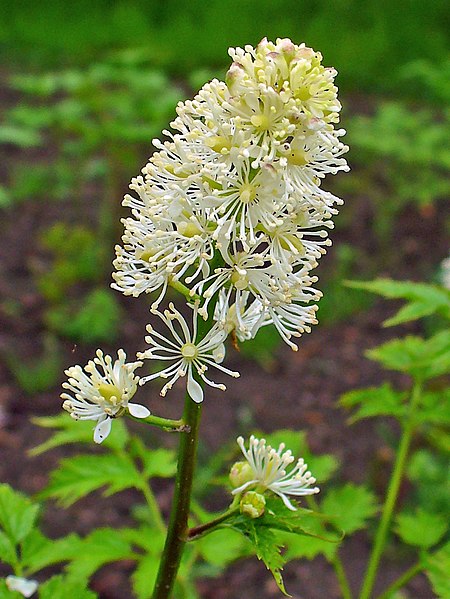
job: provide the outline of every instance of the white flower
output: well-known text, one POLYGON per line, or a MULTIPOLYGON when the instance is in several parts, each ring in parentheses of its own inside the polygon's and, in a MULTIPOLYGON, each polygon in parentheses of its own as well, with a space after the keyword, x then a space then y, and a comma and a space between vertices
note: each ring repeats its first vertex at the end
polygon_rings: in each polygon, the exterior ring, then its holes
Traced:
POLYGON ((126 364, 126 355, 123 349, 118 349, 118 360, 113 361, 109 355, 104 355, 101 350, 97 350, 94 360, 89 361, 83 370, 81 366, 77 365, 67 369, 64 373, 70 378, 62 386, 72 394, 62 393, 60 398, 64 399, 63 407, 75 420, 97 420, 94 432, 94 441, 99 444, 110 434, 112 419, 120 415, 127 410, 133 416, 137 418, 147 418, 151 412, 144 406, 129 402, 136 392, 139 377, 133 372, 143 364, 139 361, 126 364))
POLYGON ((317 481, 309 472, 303 459, 299 459, 293 468, 287 473, 287 469, 295 460, 290 450, 284 451, 285 445, 281 444, 277 450, 266 444, 265 438, 260 440, 251 435, 249 442, 249 447, 247 451, 242 436, 236 440, 252 471, 247 474, 248 480, 237 488, 232 491, 233 495, 239 494, 252 487, 260 491, 269 490, 279 496, 291 511, 296 509, 285 495, 302 496, 314 494, 320 492, 318 487, 309 488, 317 481))
POLYGON ((9 574, 5 580, 7 588, 11 591, 16 591, 23 595, 24 597, 28 598, 32 596, 36 591, 38 587, 38 583, 37 581, 15 576, 9 574))
POLYGON ((154 359, 172 362, 169 366, 155 373, 140 379, 140 385, 158 377, 170 379, 161 390, 161 395, 165 396, 167 392, 179 378, 187 375, 187 391, 191 398, 198 403, 203 401, 203 390, 200 384, 194 379, 194 370, 203 381, 213 387, 225 390, 225 385, 215 383, 206 377, 205 373, 210 365, 234 377, 238 377, 239 373, 232 371, 220 365, 225 356, 225 347, 223 343, 228 333, 216 323, 201 339, 197 339, 198 335, 197 327, 198 315, 197 304, 193 309, 193 320, 192 333, 182 314, 176 310, 171 302, 169 310, 165 310, 163 314, 156 312, 171 333, 171 338, 165 337, 154 329, 151 325, 147 326, 148 335, 145 339, 152 347, 144 352, 137 354, 140 359, 154 359))

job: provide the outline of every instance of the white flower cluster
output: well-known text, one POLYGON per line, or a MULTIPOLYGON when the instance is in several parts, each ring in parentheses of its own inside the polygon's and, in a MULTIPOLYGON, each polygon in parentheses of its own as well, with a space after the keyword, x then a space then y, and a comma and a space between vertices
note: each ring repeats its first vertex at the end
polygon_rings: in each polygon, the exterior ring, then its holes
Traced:
MULTIPOLYGON (((299 46, 286 39, 278 39, 275 44, 264 39, 257 47, 229 49, 233 60, 225 82, 214 80, 204 85, 195 98, 177 105, 178 116, 172 124, 175 133, 164 132, 169 138, 167 142, 153 141, 158 150, 130 186, 136 195, 127 195, 123 204, 131 209, 132 216, 124 220, 123 245, 116 248, 114 287, 127 295, 158 292, 151 309, 156 312, 169 286, 184 286, 186 294, 198 303, 198 312, 204 319, 213 318, 218 327, 242 340, 254 337, 261 326, 273 323, 282 337, 293 349, 297 348, 291 338, 298 337, 315 323, 315 302, 321 295, 313 286, 317 279, 310 273, 330 242, 327 236, 339 199, 320 187, 325 174, 349 169, 342 155, 349 149, 339 139, 346 132, 333 126, 338 122, 340 106, 334 81, 336 70, 321 66, 322 56, 303 44, 299 46)), ((186 363, 164 371, 170 379, 167 390, 177 372, 186 373, 186 363)), ((224 337, 217 332, 217 347, 222 346, 224 337)), ((153 349, 141 357, 155 357, 153 349)), ((205 340, 209 352, 215 349, 205 340)))
POLYGON ((295 462, 291 450, 285 451, 285 445, 281 443, 277 451, 266 443, 266 439, 258 439, 251 435, 249 442, 249 448, 246 449, 243 437, 238 437, 237 442, 247 462, 239 462, 234 465, 230 474, 231 483, 236 487, 232 492, 233 495, 238 495, 249 489, 255 489, 261 493, 268 490, 279 496, 290 510, 296 511, 296 507, 290 501, 286 495, 301 496, 311 495, 319 492, 319 487, 311 487, 316 481, 302 458, 298 459, 290 471, 286 470, 295 462))
POLYGON ((84 369, 77 365, 66 370, 65 374, 69 377, 67 382, 63 382, 63 387, 72 393, 62 393, 60 398, 64 399, 63 407, 76 420, 92 420, 97 421, 94 432, 94 441, 99 444, 108 436, 111 430, 112 419, 116 418, 126 411, 136 418, 147 418, 151 413, 146 407, 129 402, 136 392, 139 379, 133 372, 142 365, 142 361, 127 363, 125 351, 118 349, 118 359, 113 362, 111 356, 103 354, 102 350, 97 350, 96 357, 87 364, 84 369))

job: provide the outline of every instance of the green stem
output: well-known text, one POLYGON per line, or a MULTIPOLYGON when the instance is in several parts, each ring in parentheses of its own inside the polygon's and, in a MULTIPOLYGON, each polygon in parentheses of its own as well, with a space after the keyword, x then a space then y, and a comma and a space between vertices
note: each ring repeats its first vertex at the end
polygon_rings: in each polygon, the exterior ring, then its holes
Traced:
POLYGON ((178 466, 175 484, 175 489, 173 502, 165 545, 153 593, 153 599, 168 599, 172 592, 184 547, 187 539, 188 529, 188 521, 193 477, 198 441, 198 434, 201 412, 201 404, 196 404, 186 392, 183 421, 189 428, 180 438, 178 466))
MULTIPOLYGON (((353 599, 352 593, 350 587, 343 564, 341 559, 337 550, 332 559, 329 560, 334 569, 339 585, 342 595, 342 599, 353 599)), ((320 511, 319 504, 313 496, 307 496, 307 502, 310 508, 318 513, 320 511)))
POLYGON ((161 513, 160 509, 150 485, 146 480, 142 482, 141 490, 146 500, 152 520, 160 531, 164 533, 166 532, 166 527, 163 519, 161 513))
POLYGON ((195 540, 213 531, 215 528, 228 519, 239 512, 239 508, 229 509, 229 510, 220 516, 214 519, 207 523, 191 528, 188 532, 187 536, 187 540, 190 541, 195 540))
POLYGON ((407 458, 414 431, 415 423, 415 411, 420 399, 422 387, 421 382, 416 381, 414 385, 411 397, 408 414, 401 438, 384 505, 381 518, 376 534, 373 548, 361 590, 360 599, 369 599, 374 585, 379 564, 386 542, 388 532, 405 468, 407 458))
POLYGON ((331 563, 334 569, 338 580, 342 595, 342 599, 353 599, 352 593, 349 584, 342 561, 338 553, 336 552, 335 556, 331 559, 331 563))
POLYGON ((379 595, 378 599, 390 599, 393 593, 400 589, 410 580, 423 570, 423 565, 419 562, 418 562, 412 566, 402 575, 397 579, 380 595, 379 595))
POLYGON ((158 427, 169 431, 178 432, 188 432, 189 427, 183 419, 178 420, 174 420, 156 416, 151 415, 146 418, 137 418, 133 416, 129 413, 126 413, 129 417, 139 422, 144 422, 158 427))

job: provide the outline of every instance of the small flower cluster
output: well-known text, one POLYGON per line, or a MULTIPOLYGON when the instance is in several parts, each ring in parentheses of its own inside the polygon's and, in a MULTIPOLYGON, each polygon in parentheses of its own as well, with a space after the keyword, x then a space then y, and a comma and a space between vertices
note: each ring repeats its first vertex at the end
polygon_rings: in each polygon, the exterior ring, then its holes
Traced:
POLYGON ((251 517, 257 517, 262 514, 261 505, 259 514, 255 511, 253 516, 251 508, 255 501, 255 492, 261 494, 268 490, 280 497, 288 509, 295 512, 296 508, 290 501, 286 495, 301 496, 311 495, 319 492, 319 487, 311 487, 316 481, 302 458, 298 459, 296 464, 289 471, 287 470, 295 460, 290 450, 285 451, 285 445, 281 443, 277 451, 266 443, 266 439, 258 439, 252 435, 249 441, 249 448, 246 449, 243 437, 238 437, 237 442, 246 460, 245 462, 237 462, 232 468, 230 474, 230 480, 234 488, 232 495, 239 495, 252 489, 252 496, 246 498, 247 492, 243 497, 244 512, 248 513, 251 517))

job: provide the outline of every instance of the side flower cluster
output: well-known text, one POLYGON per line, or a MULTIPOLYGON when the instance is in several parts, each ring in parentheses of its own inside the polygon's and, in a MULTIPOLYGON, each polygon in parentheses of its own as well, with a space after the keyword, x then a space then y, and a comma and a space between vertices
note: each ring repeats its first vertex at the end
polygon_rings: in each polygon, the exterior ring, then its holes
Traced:
POLYGON ((339 140, 345 131, 334 126, 339 120, 340 105, 334 81, 336 70, 322 66, 322 56, 303 44, 298 46, 287 39, 278 39, 275 44, 264 39, 257 47, 229 49, 233 62, 224 81, 214 80, 204 85, 195 97, 178 105, 176 118, 172 124, 175 133, 165 131, 168 141, 153 140, 157 149, 140 175, 130 183, 134 194, 125 196, 124 205, 131 209, 132 216, 123 220, 125 228, 122 246, 117 246, 113 287, 127 295, 155 293, 152 308, 156 312, 169 286, 183 286, 188 296, 199 301, 198 313, 205 319, 211 318, 241 340, 252 338, 263 325, 274 324, 284 341, 297 350, 294 340, 316 323, 314 302, 321 297, 314 285, 318 279, 310 274, 330 243, 327 231, 333 226, 332 219, 341 200, 321 187, 323 176, 349 169, 343 156, 348 148, 339 140))

